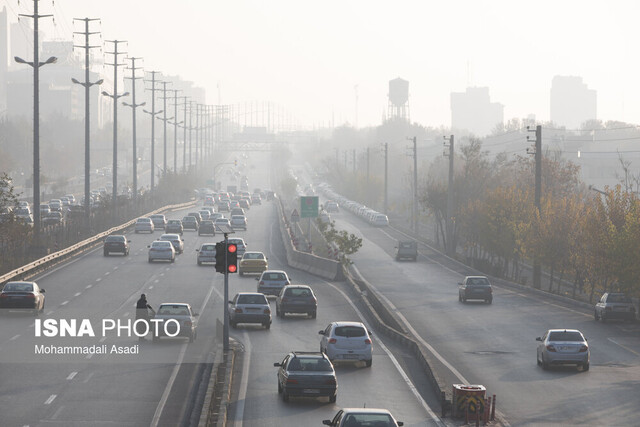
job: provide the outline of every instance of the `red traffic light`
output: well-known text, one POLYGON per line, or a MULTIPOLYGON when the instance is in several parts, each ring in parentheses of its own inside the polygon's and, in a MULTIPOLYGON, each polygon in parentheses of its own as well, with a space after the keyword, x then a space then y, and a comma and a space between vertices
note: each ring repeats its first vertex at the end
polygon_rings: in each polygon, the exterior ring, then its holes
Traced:
POLYGON ((228 244, 227 247, 227 251, 230 253, 236 253, 237 251, 237 246, 234 244, 228 244))
POLYGON ((230 273, 235 273, 237 270, 237 266, 234 264, 230 264, 228 267, 229 274, 230 273))

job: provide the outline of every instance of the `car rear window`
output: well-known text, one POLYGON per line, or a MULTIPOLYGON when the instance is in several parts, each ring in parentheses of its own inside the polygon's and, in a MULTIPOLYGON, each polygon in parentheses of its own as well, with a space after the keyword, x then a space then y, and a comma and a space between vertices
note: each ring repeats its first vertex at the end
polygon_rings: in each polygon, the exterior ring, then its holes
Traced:
POLYGON ((286 296, 297 297, 308 297, 312 295, 310 290, 306 288, 289 288, 285 293, 286 296))
POLYGON ((216 249, 215 246, 216 245, 204 245, 201 247, 201 251, 214 251, 216 249))
POLYGON ((331 364, 327 360, 318 358, 312 358, 296 357, 291 360, 288 369, 294 371, 299 371, 324 372, 333 370, 331 364))
POLYGON ((124 236, 109 236, 104 240, 107 242, 122 242, 125 240, 124 236))
POLYGON ((268 303, 265 296, 263 295, 240 295, 238 298, 237 303, 240 304, 268 304, 268 303))
POLYGON ((348 414, 345 418, 345 425, 364 426, 387 427, 391 427, 397 425, 388 414, 348 414))
POLYGON ((490 284, 487 279, 482 279, 476 278, 474 279, 468 279, 467 281, 467 285, 476 286, 490 286, 490 284))
POLYGON ((8 283, 4 286, 3 291, 25 292, 33 292, 33 286, 32 284, 24 283, 8 283))
POLYGON ((366 332, 364 328, 357 326, 341 326, 335 328, 334 335, 342 337, 362 337, 366 335, 366 332))
POLYGON ((607 302, 614 303, 631 303, 631 299, 628 296, 624 295, 609 295, 607 299, 607 302))
POLYGON ((285 275, 282 273, 267 273, 263 275, 263 280, 285 280, 285 275))
POLYGON ((551 332, 549 335, 549 341, 567 341, 580 342, 584 340, 581 334, 576 332, 561 331, 563 332, 551 332))
POLYGON ((261 253, 246 253, 243 255, 243 259, 264 259, 264 255, 261 253))

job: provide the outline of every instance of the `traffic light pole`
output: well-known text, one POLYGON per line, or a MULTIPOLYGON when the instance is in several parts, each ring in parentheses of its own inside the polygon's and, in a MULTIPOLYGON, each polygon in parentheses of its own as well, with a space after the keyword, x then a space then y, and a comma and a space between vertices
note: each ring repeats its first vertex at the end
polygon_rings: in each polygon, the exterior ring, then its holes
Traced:
MULTIPOLYGON (((225 309, 224 312, 223 335, 223 351, 229 351, 229 302, 229 296, 228 281, 229 273, 226 267, 225 268, 224 279, 224 305, 225 309)), ((228 234, 224 232, 224 243, 226 248, 228 244, 228 234)), ((227 252, 225 249, 225 265, 227 265, 227 252)))

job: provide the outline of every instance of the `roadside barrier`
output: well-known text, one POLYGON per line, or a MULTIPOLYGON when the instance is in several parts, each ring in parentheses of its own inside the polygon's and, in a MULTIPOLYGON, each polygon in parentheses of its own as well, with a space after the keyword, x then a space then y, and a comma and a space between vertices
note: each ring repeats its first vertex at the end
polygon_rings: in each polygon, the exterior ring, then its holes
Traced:
MULTIPOLYGON (((80 251, 90 248, 108 235, 121 231, 135 224, 136 219, 131 220, 121 225, 108 230, 71 246, 38 259, 33 262, 20 267, 0 276, 0 284, 3 285, 8 281, 17 280, 23 280, 49 267, 54 264, 58 263, 80 251)), ((186 203, 166 206, 148 213, 140 216, 147 216, 170 210, 180 209, 195 205, 197 201, 191 201, 186 203)))

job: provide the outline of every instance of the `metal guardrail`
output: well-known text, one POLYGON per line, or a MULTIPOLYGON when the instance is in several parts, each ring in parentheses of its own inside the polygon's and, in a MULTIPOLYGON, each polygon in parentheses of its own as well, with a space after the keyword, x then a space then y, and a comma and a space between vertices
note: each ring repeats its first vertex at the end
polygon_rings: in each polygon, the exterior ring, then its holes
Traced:
MULTIPOLYGON (((96 243, 105 237, 111 234, 125 229, 133 225, 137 218, 116 227, 110 229, 71 246, 38 259, 30 263, 20 267, 0 276, 0 284, 4 284, 9 281, 24 278, 33 275, 51 264, 62 261, 65 258, 96 243)), ((197 204, 197 201, 191 201, 186 203, 166 206, 160 208, 141 216, 148 216, 166 211, 184 208, 197 204)))

